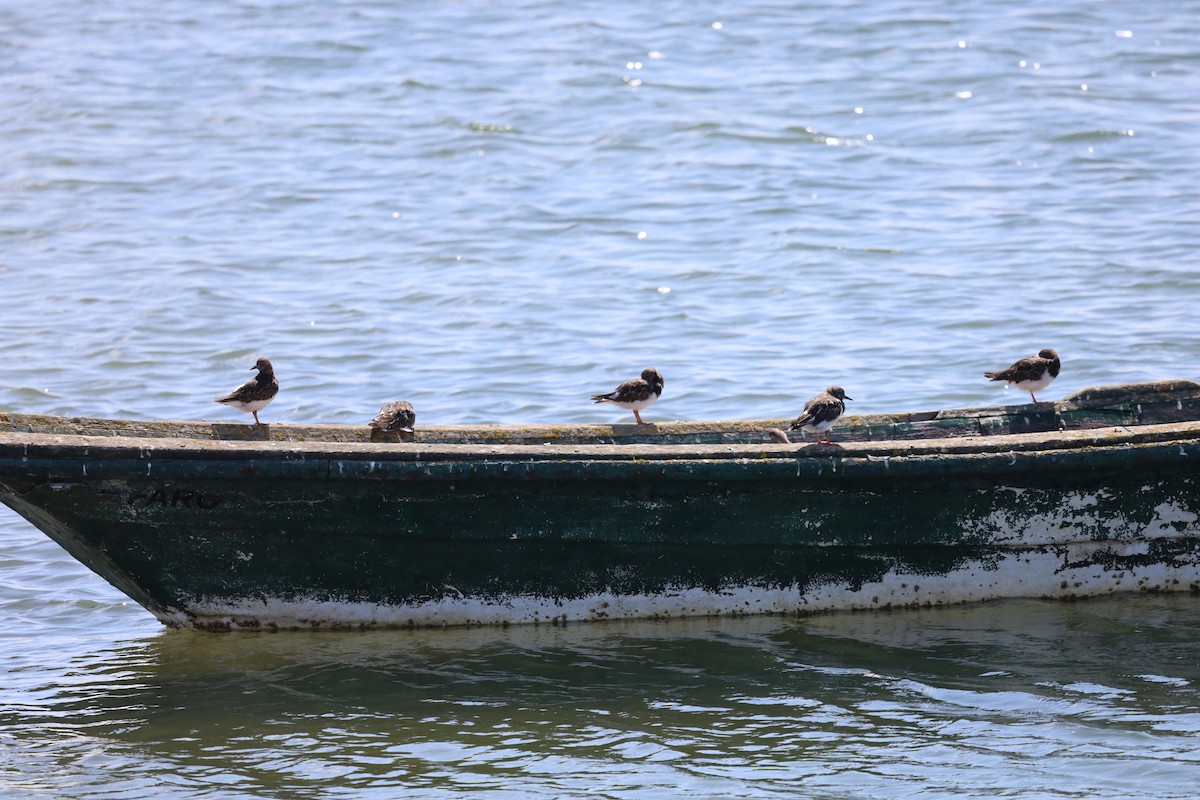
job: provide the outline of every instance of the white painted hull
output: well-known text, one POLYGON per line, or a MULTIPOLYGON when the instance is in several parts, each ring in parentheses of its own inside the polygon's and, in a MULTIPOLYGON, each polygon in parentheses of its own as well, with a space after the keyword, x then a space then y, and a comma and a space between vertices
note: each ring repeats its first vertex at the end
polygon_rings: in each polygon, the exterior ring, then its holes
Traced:
POLYGON ((770 589, 738 585, 719 592, 683 587, 659 594, 633 596, 602 593, 565 601, 529 595, 493 599, 451 598, 410 607, 323 601, 201 599, 188 609, 189 614, 161 615, 162 621, 177 627, 277 629, 463 626, 467 625, 550 624, 626 619, 738 616, 753 614, 798 614, 943 606, 1007 598, 1072 599, 1129 592, 1200 592, 1200 559, 1181 564, 1152 563, 1141 567, 1110 570, 1097 561, 1097 554, 1125 557, 1146 554, 1148 542, 1118 543, 1088 542, 1018 551, 1000 560, 976 564, 939 576, 890 572, 884 580, 853 588, 831 585, 807 591, 796 588, 770 589))

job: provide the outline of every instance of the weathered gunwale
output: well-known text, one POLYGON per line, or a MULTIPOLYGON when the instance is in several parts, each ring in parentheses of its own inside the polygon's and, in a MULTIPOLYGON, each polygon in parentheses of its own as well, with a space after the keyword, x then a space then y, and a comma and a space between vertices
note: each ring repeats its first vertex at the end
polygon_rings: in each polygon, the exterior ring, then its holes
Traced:
POLYGON ((889 414, 849 415, 837 429, 840 448, 812 444, 796 433, 791 444, 774 443, 767 434, 773 427, 786 429, 789 419, 667 422, 644 426, 629 424, 452 425, 423 427, 404 441, 383 437, 362 425, 322 424, 281 424, 261 426, 189 421, 156 421, 0 413, 0 445, 114 447, 117 440, 126 446, 197 452, 258 453, 336 452, 382 454, 446 453, 447 457, 468 457, 471 452, 535 457, 565 450, 592 458, 675 457, 708 453, 714 458, 746 453, 858 457, 903 449, 926 450, 921 443, 948 442, 933 446, 989 452, 1019 443, 1030 448, 1076 445, 1098 429, 1113 428, 1100 436, 1114 443, 1123 443, 1121 429, 1132 432, 1133 441, 1187 435, 1187 423, 1200 420, 1200 383, 1179 380, 1085 389, 1058 402, 889 414))
POLYGON ((908 457, 1081 451, 1200 440, 1200 421, 1191 422, 972 437, 848 442, 836 448, 813 444, 656 444, 640 446, 620 445, 523 445, 317 441, 200 440, 163 437, 114 437, 35 433, 0 433, 0 457, 7 455, 72 458, 237 460, 314 458, 415 462, 515 460, 528 462, 551 461, 708 461, 794 459, 801 458, 851 460, 908 457))
POLYGON ((1058 402, 896 414, 851 415, 838 430, 840 448, 808 442, 776 443, 768 436, 769 429, 786 427, 787 420, 697 421, 648 425, 514 425, 434 426, 421 429, 407 441, 374 435, 365 425, 234 425, 206 422, 141 421, 0 413, 0 459, 35 455, 38 460, 77 460, 274 461, 282 463, 318 459, 330 462, 435 463, 485 464, 489 462, 552 463, 562 469, 581 462, 697 464, 703 462, 833 461, 853 472, 865 462, 884 459, 888 468, 952 458, 942 469, 984 467, 999 454, 1019 455, 1023 462, 1047 461, 1037 454, 1094 459, 1106 448, 1137 448, 1149 451, 1168 443, 1190 443, 1200 437, 1200 384, 1186 380, 1085 389, 1058 402))

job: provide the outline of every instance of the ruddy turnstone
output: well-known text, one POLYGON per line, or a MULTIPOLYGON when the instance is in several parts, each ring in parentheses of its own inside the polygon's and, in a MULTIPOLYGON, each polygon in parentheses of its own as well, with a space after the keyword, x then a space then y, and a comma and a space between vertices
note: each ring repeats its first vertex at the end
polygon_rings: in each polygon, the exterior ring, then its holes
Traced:
POLYGON ((595 403, 609 402, 621 408, 633 411, 637 424, 650 424, 643 421, 639 412, 657 401, 661 396, 664 385, 664 379, 657 369, 647 368, 641 374, 640 378, 627 381, 619 385, 614 391, 604 394, 593 395, 592 398, 595 403))
POLYGON ((828 432, 845 412, 845 400, 854 400, 846 395, 842 387, 832 386, 807 401, 800 416, 790 425, 790 430, 800 430, 814 434, 817 442, 822 444, 820 434, 825 433, 825 444, 840 446, 830 440, 828 432))
POLYGON ((1029 392, 1034 403, 1038 402, 1033 392, 1046 388, 1059 374, 1061 363, 1057 352, 1049 347, 1039 351, 1037 356, 1020 359, 1005 370, 987 372, 983 375, 993 381, 1004 381, 1020 390, 1029 392))
POLYGON ((369 422, 369 427, 384 432, 400 432, 413 433, 416 417, 415 412, 411 404, 406 401, 398 401, 384 405, 375 417, 369 422))
POLYGON ((258 411, 266 407, 274 398, 280 389, 271 363, 267 358, 259 358, 251 369, 259 370, 257 376, 234 390, 224 397, 216 398, 215 402, 227 405, 244 412, 253 414, 256 425, 262 425, 257 415, 258 411))

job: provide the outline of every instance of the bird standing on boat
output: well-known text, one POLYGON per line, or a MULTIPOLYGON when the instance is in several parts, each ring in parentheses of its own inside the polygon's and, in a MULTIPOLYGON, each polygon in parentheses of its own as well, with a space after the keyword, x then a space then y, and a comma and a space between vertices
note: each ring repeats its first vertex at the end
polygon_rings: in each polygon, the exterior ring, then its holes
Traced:
POLYGON ((259 371, 257 376, 234 390, 224 397, 216 398, 215 402, 230 406, 241 411, 253 414, 256 425, 263 426, 256 414, 268 405, 278 393, 279 387, 271 362, 265 358, 259 358, 251 369, 259 371))
POLYGON ((641 374, 640 378, 627 381, 619 385, 614 391, 604 394, 593 395, 592 400, 596 403, 610 402, 620 408, 633 411, 638 425, 650 424, 643 421, 639 412, 657 401, 661 396, 664 385, 664 379, 657 369, 647 368, 641 374))
POLYGON ((993 381, 1005 381, 1010 385, 1022 391, 1028 391, 1034 403, 1038 402, 1033 392, 1046 388, 1059 374, 1061 365, 1058 353, 1053 349, 1045 348, 1040 351, 1037 356, 1020 359, 1005 370, 987 372, 983 375, 993 381))
POLYGON ((790 430, 800 430, 814 434, 817 443, 822 443, 820 435, 823 431, 825 435, 824 444, 840 446, 830 440, 828 432, 845 411, 845 400, 854 400, 846 395, 842 387, 832 386, 807 401, 800 416, 790 425, 790 430))
POLYGON ((413 433, 416 417, 415 412, 411 404, 406 401, 398 401, 384 405, 375 417, 369 422, 369 427, 384 432, 400 432, 413 433))

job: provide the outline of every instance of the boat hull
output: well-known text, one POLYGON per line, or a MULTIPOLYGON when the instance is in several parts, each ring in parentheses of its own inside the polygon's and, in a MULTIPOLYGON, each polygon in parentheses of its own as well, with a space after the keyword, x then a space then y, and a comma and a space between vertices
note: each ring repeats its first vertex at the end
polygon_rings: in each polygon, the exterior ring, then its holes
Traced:
POLYGON ((0 497, 72 554, 171 626, 203 629, 426 626, 562 622, 622 618, 812 612, 951 604, 1006 597, 1079 597, 1123 591, 1200 591, 1200 423, 1032 436, 1001 436, 975 441, 849 443, 842 450, 795 445, 663 446, 652 451, 600 445, 570 447, 243 442, 89 437, 34 439, 0 454, 0 497))

